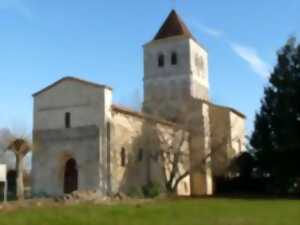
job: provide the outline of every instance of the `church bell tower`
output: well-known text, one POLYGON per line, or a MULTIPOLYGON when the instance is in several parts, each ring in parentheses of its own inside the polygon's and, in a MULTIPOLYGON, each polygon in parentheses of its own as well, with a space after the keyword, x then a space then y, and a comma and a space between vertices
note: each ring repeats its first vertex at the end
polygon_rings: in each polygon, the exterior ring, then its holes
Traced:
POLYGON ((178 15, 174 9, 169 15, 164 23, 152 41, 144 45, 144 101, 143 108, 144 112, 172 121, 176 121, 178 114, 186 105, 188 100, 192 98, 197 99, 209 100, 208 64, 208 55, 206 51, 197 41, 193 36, 187 27, 178 15))

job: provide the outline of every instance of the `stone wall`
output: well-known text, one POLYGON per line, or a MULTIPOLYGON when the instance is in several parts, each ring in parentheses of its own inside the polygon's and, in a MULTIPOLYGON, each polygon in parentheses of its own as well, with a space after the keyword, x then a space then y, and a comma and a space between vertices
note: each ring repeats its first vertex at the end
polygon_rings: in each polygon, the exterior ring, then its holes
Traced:
POLYGON ((100 177, 99 170, 99 129, 95 126, 88 126, 80 128, 35 131, 34 136, 35 149, 33 153, 32 170, 33 193, 38 194, 45 194, 53 196, 62 195, 64 191, 64 175, 66 162, 70 159, 75 159, 78 167, 78 186, 79 190, 86 190, 90 189, 94 190, 99 188, 99 181, 100 177))
POLYGON ((234 112, 230 112, 230 120, 231 134, 231 138, 232 142, 231 143, 231 147, 233 150, 234 151, 233 154, 235 156, 245 151, 246 151, 246 147, 245 126, 245 118, 241 116, 234 112))
MULTIPOLYGON (((112 191, 115 192, 121 191, 126 192, 133 190, 139 189, 150 181, 160 184, 163 191, 165 186, 166 175, 169 176, 168 171, 164 170, 162 166, 162 160, 159 154, 166 148, 164 141, 171 141, 175 130, 173 126, 160 123, 154 120, 132 115, 114 109, 113 116, 111 147, 111 165, 112 191), (126 152, 126 164, 124 167, 121 163, 121 152, 124 148, 126 152), (161 141, 161 135, 163 135, 165 139, 161 141)), ((178 185, 177 191, 179 195, 190 195, 190 186, 189 175, 178 185)), ((187 159, 189 162, 188 149, 188 142, 187 138, 181 146, 187 155, 187 159)), ((182 173, 187 170, 188 161, 186 165, 179 165, 182 173)))
POLYGON ((229 162, 228 158, 228 154, 230 147, 230 131, 231 133, 230 124, 230 111, 227 109, 213 105, 210 106, 211 128, 211 133, 212 153, 213 151, 212 158, 212 167, 214 176, 222 176, 226 172, 229 162))
POLYGON ((63 167, 68 158, 74 158, 79 166, 79 189, 98 189, 104 194, 108 194, 109 190, 109 184, 107 144, 107 125, 111 118, 110 113, 111 102, 112 96, 111 89, 104 86, 80 80, 76 78, 66 77, 51 85, 42 91, 34 95, 34 131, 33 140, 34 148, 32 166, 33 187, 34 191, 53 195, 62 194, 63 190, 63 167), (69 123, 69 127, 66 127, 66 113, 70 114, 69 123))
POLYGON ((187 110, 186 116, 184 121, 186 125, 190 131, 190 141, 191 163, 192 167, 191 182, 191 193, 196 196, 209 195, 213 195, 213 184, 211 166, 211 143, 210 134, 211 132, 210 127, 209 104, 203 101, 196 99, 190 99, 187 110))
POLYGON ((77 127, 88 126, 97 124, 98 125, 102 124, 104 120, 103 119, 104 113, 102 113, 105 106, 104 95, 105 88, 99 88, 83 84, 75 80, 65 80, 52 87, 46 91, 34 97, 34 130, 65 129, 65 123, 64 121, 66 112, 71 113, 71 127, 77 127))
POLYGON ((241 152, 245 150, 245 117, 233 111, 229 108, 210 104, 211 130, 211 135, 212 149, 213 155, 212 159, 213 170, 214 176, 222 176, 228 173, 228 167, 232 159, 240 154, 241 152))
POLYGON ((208 80, 208 54, 198 43, 191 39, 186 37, 172 37, 170 38, 153 41, 144 46, 144 68, 145 72, 144 79, 144 111, 148 113, 168 120, 175 121, 178 113, 186 104, 186 99, 192 97, 198 99, 202 99, 209 100, 208 91, 209 87, 208 80), (161 54, 163 54, 165 59, 165 64, 161 67, 158 66, 158 59, 161 54), (176 65, 171 65, 171 57, 172 53, 176 53, 178 61, 176 65))
POLYGON ((209 81, 208 60, 208 54, 204 48, 198 43, 192 39, 189 40, 190 56, 191 80, 191 96, 197 99, 208 100, 209 100, 209 81))

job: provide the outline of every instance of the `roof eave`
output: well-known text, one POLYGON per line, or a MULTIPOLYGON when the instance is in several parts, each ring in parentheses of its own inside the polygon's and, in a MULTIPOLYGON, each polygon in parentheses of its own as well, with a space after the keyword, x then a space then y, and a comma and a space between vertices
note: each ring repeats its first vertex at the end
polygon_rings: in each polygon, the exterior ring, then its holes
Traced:
POLYGON ((36 91, 33 95, 32 93, 32 97, 36 97, 41 94, 55 86, 64 81, 69 80, 75 81, 88 85, 100 88, 106 88, 104 89, 114 90, 110 87, 105 85, 95 83, 78 78, 69 76, 65 76, 67 77, 64 77, 51 84, 37 92, 36 91))

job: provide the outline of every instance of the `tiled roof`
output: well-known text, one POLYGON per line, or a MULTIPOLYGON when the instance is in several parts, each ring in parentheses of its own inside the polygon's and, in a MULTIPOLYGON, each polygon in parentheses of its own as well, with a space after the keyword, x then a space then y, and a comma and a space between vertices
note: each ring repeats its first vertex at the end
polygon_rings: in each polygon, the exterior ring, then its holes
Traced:
POLYGON ((189 37, 194 39, 193 36, 186 25, 184 23, 178 15, 175 10, 172 10, 171 12, 162 26, 159 31, 154 38, 154 40, 157 40, 171 37, 176 36, 182 36, 189 37))
POLYGON ((200 100, 211 106, 219 108, 225 109, 233 113, 234 113, 239 116, 245 119, 246 119, 246 115, 235 109, 227 106, 218 105, 205 100, 200 100))
POLYGON ((143 119, 144 119, 155 122, 163 124, 169 126, 176 127, 180 126, 177 124, 163 119, 157 118, 151 115, 140 112, 135 111, 122 106, 116 105, 112 105, 112 110, 116 111, 117 112, 122 113, 133 116, 143 119))

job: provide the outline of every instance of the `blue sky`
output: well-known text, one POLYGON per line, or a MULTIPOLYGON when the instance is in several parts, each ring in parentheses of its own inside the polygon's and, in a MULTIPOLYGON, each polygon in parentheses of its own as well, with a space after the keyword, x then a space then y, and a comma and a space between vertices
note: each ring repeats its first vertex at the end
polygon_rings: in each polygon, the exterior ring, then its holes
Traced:
MULTIPOLYGON (((1 83, 0 94, 0 127, 22 126, 30 129, 32 125, 32 99, 31 94, 66 75, 75 76, 88 80, 110 85, 114 88, 114 101, 127 105, 133 105, 138 95, 142 95, 143 60, 142 45, 150 40, 155 34, 173 6, 172 0, 157 0, 149 1, 133 0, 127 1, 113 0, 107 1, 91 0, 87 1, 55 0, 48 1, 30 0, 0 0, 0 79, 1 83)), ((215 0, 206 1, 192 0, 177 0, 176 9, 196 37, 209 51, 211 98, 216 103, 231 106, 246 114, 248 118, 248 132, 251 130, 255 111, 259 109, 260 101, 268 75, 276 61, 276 52, 285 42, 290 35, 299 36, 300 6, 300 0, 259 0, 247 1, 229 0, 225 1, 215 0)))

